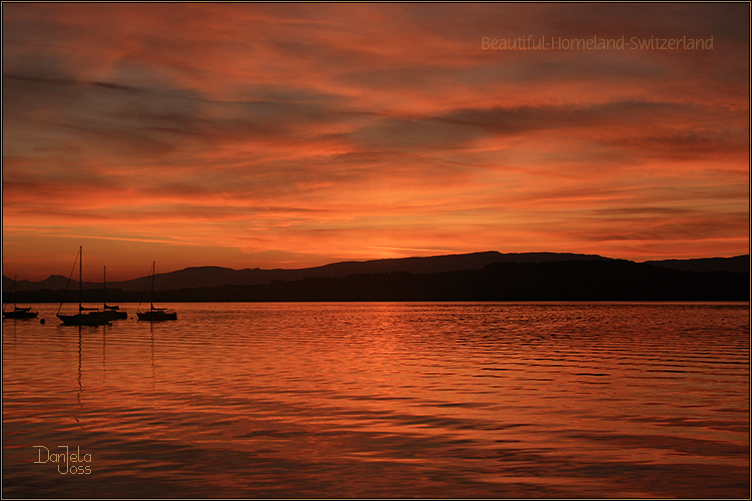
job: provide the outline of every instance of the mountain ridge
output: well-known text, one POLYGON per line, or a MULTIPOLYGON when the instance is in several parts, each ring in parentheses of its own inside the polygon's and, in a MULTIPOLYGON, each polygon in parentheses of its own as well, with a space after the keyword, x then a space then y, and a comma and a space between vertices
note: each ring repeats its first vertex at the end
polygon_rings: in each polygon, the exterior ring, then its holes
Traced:
MULTIPOLYGON (((349 275, 342 277, 307 277, 295 280, 275 280, 269 283, 253 285, 228 285, 155 291, 152 300, 160 304, 182 302, 289 302, 416 301, 749 301, 749 273, 737 273, 728 271, 692 272, 616 259, 592 260, 573 260, 530 262, 494 262, 481 269, 415 274, 408 271, 379 272, 349 275)), ((78 294, 49 290, 21 291, 13 295, 20 303, 44 303, 77 302, 78 294)), ((107 288, 107 302, 142 302, 144 293, 107 288)), ((86 289, 81 297, 84 303, 102 303, 102 289, 86 289)), ((4 294, 6 300, 11 299, 9 294, 4 294)))
MULTIPOLYGON (((156 290, 177 290, 189 288, 229 286, 247 286, 268 284, 278 280, 293 281, 308 278, 342 278, 351 275, 375 273, 396 273, 429 274, 482 269, 494 263, 535 263, 573 261, 627 261, 589 254, 543 252, 527 253, 501 253, 497 251, 474 252, 475 253, 360 261, 344 261, 315 267, 296 269, 273 269, 247 268, 238 270, 216 266, 198 266, 156 275, 156 290)), ((702 272, 725 271, 740 273, 749 273, 749 254, 727 258, 708 258, 680 260, 647 261, 641 264, 684 271, 702 272)), ((51 290, 76 289, 78 282, 59 275, 52 275, 39 283, 21 279, 17 284, 17 291, 51 290)), ((144 291, 150 278, 145 276, 130 280, 109 282, 106 288, 127 291, 144 291)), ((102 283, 83 282, 82 289, 102 289, 102 283)), ((13 282, 10 278, 3 276, 3 291, 9 291, 13 282)))

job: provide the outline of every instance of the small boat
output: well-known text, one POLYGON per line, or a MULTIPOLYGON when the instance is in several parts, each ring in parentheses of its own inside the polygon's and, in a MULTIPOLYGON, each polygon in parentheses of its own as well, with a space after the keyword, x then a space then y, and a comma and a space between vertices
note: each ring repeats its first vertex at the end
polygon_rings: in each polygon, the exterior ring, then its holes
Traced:
MULTIPOLYGON (((177 312, 164 308, 156 308, 153 303, 155 275, 155 262, 153 262, 153 266, 151 274, 151 285, 152 283, 151 296, 150 309, 144 312, 137 311, 138 321, 149 321, 153 322, 156 321, 177 320, 177 312)), ((139 307, 140 309, 140 302, 139 307)))
POLYGON ((128 319, 127 311, 118 309, 120 308, 117 305, 113 306, 107 305, 105 302, 104 307, 104 312, 109 314, 113 320, 116 319, 128 319))
POLYGON ((128 317, 126 310, 120 310, 119 306, 115 305, 107 305, 105 297, 106 295, 106 265, 103 271, 103 308, 104 312, 109 314, 113 320, 118 319, 127 319, 128 317))
MULTIPOLYGON (((108 312, 99 310, 96 308, 86 308, 82 306, 82 246, 79 249, 79 297, 78 314, 61 314, 60 312, 64 299, 64 295, 56 316, 60 319, 64 325, 107 325, 112 318, 108 312)), ((69 277, 68 283, 69 285, 71 277, 69 277)), ((73 270, 70 275, 72 276, 73 270)), ((67 285, 66 290, 67 293, 67 285)))
POLYGON ((13 310, 9 311, 4 310, 8 304, 4 304, 3 309, 3 318, 14 319, 26 319, 35 318, 38 316, 38 312, 34 311, 31 307, 27 307, 23 308, 17 307, 15 300, 16 298, 16 288, 17 276, 15 276, 11 289, 10 294, 12 294, 14 299, 14 305, 13 310))

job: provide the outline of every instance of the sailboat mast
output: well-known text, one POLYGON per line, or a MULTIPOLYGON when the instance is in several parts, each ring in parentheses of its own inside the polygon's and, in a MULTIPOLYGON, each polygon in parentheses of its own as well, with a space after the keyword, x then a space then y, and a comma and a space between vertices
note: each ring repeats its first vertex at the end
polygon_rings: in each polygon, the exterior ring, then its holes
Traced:
POLYGON ((79 260, 80 258, 79 267, 79 314, 81 314, 82 308, 82 246, 80 246, 79 253, 79 260))
POLYGON ((154 291, 155 273, 155 261, 153 261, 152 280, 151 302, 151 307, 152 311, 154 309, 153 302, 154 291))

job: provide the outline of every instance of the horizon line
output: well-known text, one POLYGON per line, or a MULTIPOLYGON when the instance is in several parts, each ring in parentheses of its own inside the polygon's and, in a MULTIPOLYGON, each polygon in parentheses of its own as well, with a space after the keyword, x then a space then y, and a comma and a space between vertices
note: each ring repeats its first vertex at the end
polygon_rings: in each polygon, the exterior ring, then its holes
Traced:
MULTIPOLYGON (((538 251, 524 252, 502 252, 494 250, 460 253, 442 254, 427 256, 414 256, 395 258, 381 258, 361 260, 348 260, 336 261, 317 266, 310 266, 299 268, 261 268, 257 267, 235 268, 213 265, 205 265, 189 266, 165 272, 157 273, 157 275, 165 275, 191 269, 210 268, 218 268, 235 271, 251 270, 272 271, 284 270, 293 271, 322 268, 328 266, 350 263, 363 263, 383 261, 399 261, 411 259, 427 259, 445 257, 495 253, 502 255, 551 254, 560 255, 595 256, 610 260, 621 260, 634 262, 639 264, 653 262, 676 261, 695 261, 709 259, 730 259, 750 256, 750 253, 727 256, 716 256, 696 258, 681 258, 651 259, 639 261, 623 258, 616 258, 595 254, 571 252, 538 251)), ((26 279, 14 280, 2 273, 3 278, 17 282, 39 283, 54 277, 62 277, 66 279, 65 275, 51 274, 46 278, 34 281, 26 279)), ((145 275, 129 279, 111 281, 115 283, 143 279, 149 276, 145 275)), ((100 283, 91 281, 84 281, 81 283, 100 283)), ((77 282, 74 278, 70 278, 71 282, 77 282)))

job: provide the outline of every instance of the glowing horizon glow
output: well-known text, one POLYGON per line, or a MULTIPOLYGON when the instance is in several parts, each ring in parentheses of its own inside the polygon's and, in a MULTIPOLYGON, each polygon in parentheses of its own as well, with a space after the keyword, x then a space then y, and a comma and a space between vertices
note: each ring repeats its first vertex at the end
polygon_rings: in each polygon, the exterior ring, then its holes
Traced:
POLYGON ((472 4, 63 4, 3 3, 3 275, 32 280, 66 274, 80 244, 84 246, 84 272, 95 278, 105 264, 111 281, 146 276, 154 259, 160 272, 207 265, 235 268, 300 268, 342 261, 480 252, 573 252, 636 260, 727 257, 749 253, 749 5, 740 4, 472 4), (483 50, 480 39, 529 37, 713 38, 712 50, 483 50))

